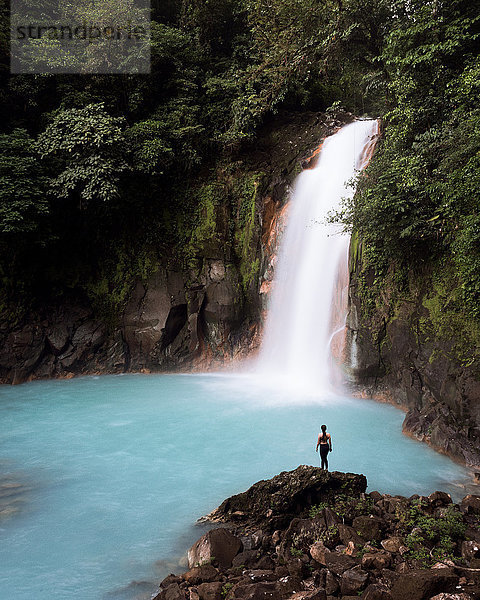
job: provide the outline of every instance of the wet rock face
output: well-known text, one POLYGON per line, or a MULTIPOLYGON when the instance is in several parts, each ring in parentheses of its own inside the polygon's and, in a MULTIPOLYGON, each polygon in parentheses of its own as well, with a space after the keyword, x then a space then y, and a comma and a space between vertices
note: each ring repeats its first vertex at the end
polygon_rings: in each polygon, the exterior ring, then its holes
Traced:
POLYGON ((87 373, 116 373, 130 371, 151 371, 193 366, 203 352, 213 361, 231 357, 237 348, 242 345, 242 298, 239 294, 238 274, 233 266, 226 267, 221 260, 206 261, 204 276, 198 277, 192 282, 182 272, 160 269, 145 283, 138 282, 117 326, 112 333, 94 315, 89 306, 65 305, 45 308, 41 314, 30 315, 29 319, 11 328, 8 322, 0 322, 0 383, 18 383, 33 378, 67 377, 87 373))
POLYGON ((89 372, 117 372, 124 362, 122 340, 117 336, 112 336, 107 347, 107 336, 105 326, 93 317, 93 313, 89 307, 66 303, 60 306, 46 308, 40 313, 12 328, 8 322, 0 322, 0 381, 7 383, 19 383, 33 377, 70 376, 74 373, 83 373, 87 364, 89 372))
POLYGON ((401 300, 395 297, 395 290, 387 289, 374 314, 369 315, 365 310, 359 293, 362 267, 361 261, 362 247, 357 241, 350 246, 350 259, 349 313, 347 319, 347 367, 352 384, 359 387, 367 395, 398 405, 408 411, 403 426, 406 433, 469 466, 476 467, 480 465, 480 379, 475 361, 470 365, 461 362, 453 350, 455 340, 442 338, 438 335, 422 333, 431 316, 423 303, 429 290, 415 290, 411 297, 401 300))

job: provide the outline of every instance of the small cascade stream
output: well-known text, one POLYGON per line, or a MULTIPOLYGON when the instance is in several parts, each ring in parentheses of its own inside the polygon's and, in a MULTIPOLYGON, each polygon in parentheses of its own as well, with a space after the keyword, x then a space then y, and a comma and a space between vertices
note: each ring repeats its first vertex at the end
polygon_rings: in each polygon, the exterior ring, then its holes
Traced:
POLYGON ((366 166, 373 150, 378 132, 378 123, 374 120, 353 122, 325 140, 316 167, 306 170, 297 178, 290 202, 290 213, 279 252, 277 266, 257 369, 262 377, 303 392, 325 393, 330 391, 339 379, 332 356, 341 354, 341 339, 345 324, 346 304, 348 236, 343 234, 339 225, 328 223, 328 215, 340 207, 342 199, 354 195, 352 179, 366 166))

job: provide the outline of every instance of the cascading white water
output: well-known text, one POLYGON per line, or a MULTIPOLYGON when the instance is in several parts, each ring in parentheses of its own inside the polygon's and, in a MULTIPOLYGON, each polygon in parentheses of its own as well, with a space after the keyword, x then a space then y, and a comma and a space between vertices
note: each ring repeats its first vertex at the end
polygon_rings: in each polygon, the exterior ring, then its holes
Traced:
POLYGON ((378 132, 377 120, 355 122, 342 128, 339 132, 325 140, 317 166, 300 174, 296 181, 290 201, 288 220, 280 247, 271 297, 257 368, 263 378, 271 376, 276 382, 298 389, 320 392, 331 390, 331 342, 335 331, 342 332, 342 323, 332 319, 332 300, 341 262, 346 272, 346 256, 348 249, 348 236, 344 235, 338 225, 327 223, 327 214, 339 208, 342 199, 353 195, 355 189, 347 184, 366 164, 378 132))

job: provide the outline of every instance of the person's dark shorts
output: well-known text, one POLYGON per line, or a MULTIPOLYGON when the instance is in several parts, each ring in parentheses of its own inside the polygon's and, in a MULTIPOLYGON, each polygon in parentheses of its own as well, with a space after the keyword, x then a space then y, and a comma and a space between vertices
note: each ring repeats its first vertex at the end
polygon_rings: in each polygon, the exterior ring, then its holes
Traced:
POLYGON ((322 459, 326 459, 328 455, 329 449, 329 445, 327 444, 320 444, 320 455, 322 459))

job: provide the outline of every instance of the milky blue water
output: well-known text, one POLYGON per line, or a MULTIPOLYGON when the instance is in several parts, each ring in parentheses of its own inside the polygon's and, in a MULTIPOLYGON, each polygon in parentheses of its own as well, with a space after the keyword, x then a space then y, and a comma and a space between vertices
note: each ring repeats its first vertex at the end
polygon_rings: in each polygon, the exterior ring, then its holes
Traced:
POLYGON ((303 464, 320 464, 314 450, 320 425, 325 421, 332 435, 334 450, 329 459, 331 469, 365 473, 371 490, 409 495, 442 489, 462 498, 469 473, 449 460, 401 434, 402 413, 392 407, 368 401, 336 397, 314 398, 264 389, 241 377, 208 375, 125 375, 30 383, 15 387, 0 386, 0 481, 21 484, 18 495, 6 496, 0 485, 0 508, 9 508, 8 497, 19 511, 0 521, 0 598, 20 600, 115 600, 148 597, 153 589, 148 583, 129 586, 132 581, 157 583, 171 570, 179 572, 178 559, 203 531, 193 523, 230 495, 244 490, 256 481, 303 464))

